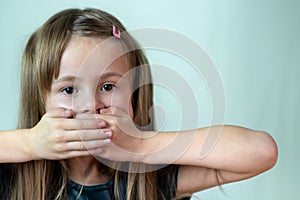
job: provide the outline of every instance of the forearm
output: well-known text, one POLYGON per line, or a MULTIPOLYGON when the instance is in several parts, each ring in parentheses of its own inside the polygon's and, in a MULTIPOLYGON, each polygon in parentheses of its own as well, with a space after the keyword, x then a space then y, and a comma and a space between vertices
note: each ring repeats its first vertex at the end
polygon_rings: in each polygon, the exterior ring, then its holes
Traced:
POLYGON ((145 163, 154 164, 165 164, 170 163, 184 165, 198 166, 216 169, 238 173, 250 173, 258 170, 263 171, 268 169, 274 165, 277 159, 277 146, 273 139, 266 133, 235 126, 224 126, 222 130, 217 127, 212 127, 208 133, 208 128, 204 128, 190 131, 178 132, 170 132, 160 133, 148 140, 148 144, 146 146, 148 152, 144 155, 143 160, 145 163), (205 144, 206 142, 207 134, 215 134, 214 131, 221 131, 219 136, 214 142, 209 145, 205 144), (210 152, 203 158, 201 158, 200 154, 204 147, 206 152, 210 152))
POLYGON ((27 130, 25 129, 20 129, 18 130, 0 131, 0 163, 24 162, 28 161, 32 159, 31 155, 29 151, 28 143, 26 138, 27 130))

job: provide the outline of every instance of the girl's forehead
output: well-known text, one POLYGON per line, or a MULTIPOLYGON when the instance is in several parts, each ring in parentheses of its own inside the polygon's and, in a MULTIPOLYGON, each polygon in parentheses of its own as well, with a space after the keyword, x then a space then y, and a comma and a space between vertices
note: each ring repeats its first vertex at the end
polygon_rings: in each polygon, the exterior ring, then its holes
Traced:
POLYGON ((70 41, 65 50, 62 56, 61 61, 59 76, 64 75, 71 75, 76 77, 80 76, 84 78, 84 77, 88 77, 101 76, 102 73, 109 72, 116 72, 120 74, 126 73, 129 69, 129 65, 127 56, 122 55, 122 50, 121 45, 116 42, 110 41, 105 41, 99 38, 89 37, 74 36, 70 41))

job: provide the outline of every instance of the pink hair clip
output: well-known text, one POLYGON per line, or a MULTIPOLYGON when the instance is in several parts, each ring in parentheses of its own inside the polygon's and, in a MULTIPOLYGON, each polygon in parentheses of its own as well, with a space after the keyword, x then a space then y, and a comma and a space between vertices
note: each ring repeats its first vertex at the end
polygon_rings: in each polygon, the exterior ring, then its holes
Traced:
POLYGON ((117 29, 115 25, 113 23, 112 28, 113 30, 112 31, 113 35, 118 38, 120 38, 120 31, 118 30, 117 29))

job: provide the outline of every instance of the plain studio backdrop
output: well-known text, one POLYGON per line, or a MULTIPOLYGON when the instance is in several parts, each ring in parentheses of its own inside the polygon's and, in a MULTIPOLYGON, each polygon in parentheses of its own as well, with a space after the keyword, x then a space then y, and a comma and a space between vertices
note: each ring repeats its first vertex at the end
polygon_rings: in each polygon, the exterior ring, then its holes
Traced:
MULTIPOLYGON (((225 1, 209 0, 188 0, 184 1, 162 0, 143 1, 139 0, 126 1, 116 0, 86 0, 82 1, 74 0, 29 0, 25 1, 9 0, 2 0, 0 4, 0 45, 1 129, 12 129, 16 127, 19 96, 19 84, 21 56, 29 35, 53 14, 65 8, 76 7, 82 8, 93 7, 104 10, 116 16, 130 30, 151 27, 171 30, 184 35, 192 40, 205 50, 213 62, 222 81, 225 94, 225 110, 224 123, 244 126, 249 128, 267 131, 275 138, 279 147, 279 159, 277 165, 271 170, 251 179, 223 186, 224 194, 218 187, 194 194, 194 199, 213 200, 229 199, 234 200, 283 200, 296 200, 298 188, 300 163, 300 135, 297 127, 300 123, 300 88, 299 84, 300 66, 300 2, 295 0, 229 0, 225 1)), ((168 71, 174 73, 181 79, 171 86, 161 84, 162 78, 154 77, 155 85, 155 102, 157 110, 157 123, 162 130, 172 130, 180 128, 195 128, 189 126, 189 119, 182 119, 183 113, 195 106, 199 117, 198 128, 211 124, 213 105, 213 96, 206 81, 206 77, 202 73, 196 72, 190 63, 179 55, 156 48, 146 50, 149 60, 153 63, 165 66, 168 71), (175 91, 186 91, 190 95, 191 91, 195 96, 188 95, 184 98, 175 91), (187 97, 191 99, 198 104, 188 105, 187 97)), ((164 74, 166 79, 170 78, 169 74, 164 74)))

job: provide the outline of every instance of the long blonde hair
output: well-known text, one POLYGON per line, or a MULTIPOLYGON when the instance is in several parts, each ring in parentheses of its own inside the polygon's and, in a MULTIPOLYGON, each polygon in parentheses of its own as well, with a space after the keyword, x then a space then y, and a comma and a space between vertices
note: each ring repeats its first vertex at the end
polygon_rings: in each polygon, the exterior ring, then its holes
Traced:
MULTIPOLYGON (((58 78, 61 57, 70 40, 73 35, 78 35, 86 37, 92 36, 104 38, 112 36, 112 23, 122 32, 127 31, 119 20, 107 13, 96 9, 68 9, 58 13, 53 16, 31 36, 27 44, 23 57, 21 77, 21 96, 18 128, 30 128, 34 127, 45 113, 45 96, 50 90, 53 78, 58 78)), ((37 200, 60 199, 66 199, 67 169, 64 162, 60 161, 41 160, 39 161, 32 161, 15 165, 14 170, 15 175, 13 180, 9 199, 16 200, 26 200, 33 199, 37 200)), ((126 199, 145 199, 149 200, 164 199, 164 194, 157 185, 158 172, 154 171, 143 173, 127 173, 116 170, 108 169, 115 176, 114 195, 114 199, 122 199, 120 192, 120 182, 125 180, 127 184, 126 199)), ((150 124, 149 110, 153 104, 152 99, 152 84, 146 84, 134 91, 132 104, 134 113, 134 122, 141 127, 150 124)), ((137 42, 129 35, 126 40, 121 38, 119 42, 123 42, 125 46, 133 45, 135 50, 130 52, 128 57, 130 61, 131 66, 148 65, 148 62, 142 50, 138 46, 137 42)), ((135 82, 138 86, 141 81, 145 81, 151 83, 150 67, 145 67, 144 69, 136 73, 135 82)), ((147 167, 141 164, 130 163, 130 168, 134 170, 147 167)), ((171 183, 170 188, 177 184, 171 183)), ((148 126, 149 130, 154 127, 148 126)))

